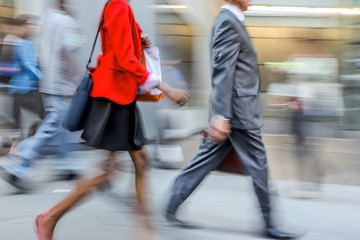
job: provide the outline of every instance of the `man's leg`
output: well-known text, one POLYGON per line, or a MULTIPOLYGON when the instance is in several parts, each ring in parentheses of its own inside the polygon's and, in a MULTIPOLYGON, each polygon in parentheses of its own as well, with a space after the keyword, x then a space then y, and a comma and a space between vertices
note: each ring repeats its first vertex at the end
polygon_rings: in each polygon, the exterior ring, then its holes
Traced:
POLYGON ((72 97, 62 97, 58 99, 57 105, 60 111, 59 118, 60 123, 58 127, 58 133, 56 136, 57 145, 56 158, 57 162, 55 168, 57 172, 58 178, 66 180, 70 180, 78 176, 82 168, 79 161, 73 158, 69 150, 69 144, 74 139, 75 135, 64 128, 61 123, 63 122, 68 112, 72 99, 72 97))
POLYGON ((271 213, 270 197, 268 185, 268 167, 265 147, 262 141, 261 133, 261 129, 253 130, 244 130, 232 129, 232 132, 230 136, 230 140, 234 147, 247 172, 252 178, 256 194, 259 201, 265 224, 265 232, 268 237, 275 239, 292 239, 297 237, 296 235, 283 232, 276 229, 273 225, 271 213))
POLYGON ((268 185, 268 167, 266 153, 264 145, 262 141, 261 133, 261 129, 255 130, 245 130, 233 129, 230 136, 230 140, 243 164, 248 174, 252 177, 256 195, 259 201, 266 227, 271 224, 270 207, 270 201, 268 185))
POLYGON ((20 129, 21 127, 20 116, 21 98, 23 94, 13 94, 13 114, 15 123, 14 126, 15 129, 20 129))
POLYGON ((202 181, 207 175, 211 171, 215 169, 221 163, 224 158, 229 152, 231 150, 232 146, 229 140, 219 145, 210 141, 211 140, 206 139, 200 146, 197 154, 187 165, 176 178, 172 187, 171 196, 167 208, 167 212, 175 214, 179 206, 183 203, 202 181))
POLYGON ((9 172, 15 175, 20 178, 23 177, 20 175, 26 174, 27 170, 29 170, 34 161, 40 154, 41 148, 46 145, 49 139, 50 139, 58 133, 59 125, 61 125, 60 117, 60 112, 55 103, 57 97, 59 96, 54 96, 45 94, 44 98, 46 113, 43 123, 38 129, 35 135, 18 143, 17 150, 14 154, 15 156, 20 162, 19 166, 13 166, 9 172))

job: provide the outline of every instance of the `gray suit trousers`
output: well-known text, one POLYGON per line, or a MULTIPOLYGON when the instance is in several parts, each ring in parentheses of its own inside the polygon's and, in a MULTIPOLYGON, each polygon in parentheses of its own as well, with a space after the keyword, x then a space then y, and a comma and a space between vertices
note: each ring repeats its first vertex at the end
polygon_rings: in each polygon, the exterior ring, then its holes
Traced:
POLYGON ((171 193, 170 200, 168 204, 167 211, 172 212, 176 212, 177 208, 183 203, 209 173, 217 168, 233 146, 236 151, 246 171, 252 178, 255 189, 255 192, 259 201, 264 219, 266 225, 270 224, 270 203, 268 185, 268 167, 266 153, 264 145, 262 141, 260 129, 252 130, 248 130, 232 129, 232 132, 228 140, 227 140, 221 144, 214 143, 207 139, 200 146, 197 154, 180 173, 177 177, 173 185, 171 193))

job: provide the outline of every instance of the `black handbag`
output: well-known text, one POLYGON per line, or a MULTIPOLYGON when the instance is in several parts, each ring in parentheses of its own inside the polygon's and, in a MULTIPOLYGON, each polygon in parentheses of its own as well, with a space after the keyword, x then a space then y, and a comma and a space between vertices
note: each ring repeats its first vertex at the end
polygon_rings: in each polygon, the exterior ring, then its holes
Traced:
POLYGON ((70 107, 66 116, 63 123, 64 128, 72 132, 79 131, 84 129, 84 125, 88 110, 89 110, 91 101, 90 93, 92 86, 92 79, 89 68, 98 37, 99 33, 104 21, 104 16, 106 8, 110 0, 106 4, 103 13, 93 45, 92 50, 88 62, 86 66, 86 72, 83 77, 76 92, 73 97, 70 107))

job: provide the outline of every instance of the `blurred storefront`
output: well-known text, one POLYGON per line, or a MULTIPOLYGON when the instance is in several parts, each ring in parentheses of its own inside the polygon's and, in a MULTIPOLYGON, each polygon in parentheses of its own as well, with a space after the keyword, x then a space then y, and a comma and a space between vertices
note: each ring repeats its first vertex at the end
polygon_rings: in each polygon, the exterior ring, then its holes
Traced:
MULTIPOLYGON (((345 112, 340 129, 359 130, 360 126, 360 85, 358 75, 359 67, 357 49, 359 36, 360 12, 356 7, 360 6, 360 0, 305 0, 299 1, 273 0, 270 7, 268 0, 252 0, 252 5, 246 15, 246 24, 258 54, 258 61, 261 74, 261 90, 263 95, 265 117, 275 119, 287 117, 286 111, 268 107, 268 97, 267 92, 271 83, 281 83, 286 80, 286 76, 272 71, 269 65, 283 62, 297 47, 299 39, 314 38, 325 47, 338 60, 340 68, 337 82, 344 85, 344 100, 345 112)), ((181 73, 187 84, 192 100, 187 108, 173 110, 177 113, 168 118, 175 123, 169 125, 180 131, 188 127, 186 136, 195 133, 207 125, 207 113, 208 95, 210 87, 210 75, 208 38, 212 23, 220 8, 223 0, 133 0, 131 4, 137 19, 145 32, 151 36, 154 44, 159 46, 163 58, 177 60, 176 67, 181 73), (168 55, 172 48, 174 53, 168 55), (175 127, 179 123, 184 125, 175 127)), ((85 64, 95 34, 100 13, 105 0, 69 0, 74 6, 74 13, 88 40, 86 46, 78 55, 78 67, 82 68, 85 64)), ((42 16, 47 8, 52 6, 55 0, 19 0, 9 1, 1 0, 1 17, 12 17, 19 13, 31 13, 42 16)), ((147 117, 146 130, 149 139, 157 139, 156 118, 147 117)), ((151 103, 141 105, 143 114, 154 115, 158 107, 151 103)), ((96 52, 101 52, 98 45, 96 52)), ((186 137, 180 133, 179 137, 186 137)))
MULTIPOLYGON (((282 83, 286 81, 287 76, 273 71, 269 66, 283 63, 298 47, 299 41, 306 39, 314 39, 333 56, 337 59, 340 67, 335 83, 342 83, 341 77, 343 53, 348 43, 355 41, 358 37, 358 28, 356 24, 360 12, 355 8, 359 5, 359 1, 347 0, 340 1, 336 0, 323 0, 287 1, 281 0, 271 1, 271 6, 267 0, 252 0, 252 5, 246 13, 246 24, 258 54, 258 61, 261 74, 261 89, 263 96, 265 117, 272 119, 281 120, 289 118, 287 109, 273 108, 267 104, 271 101, 268 95, 269 85, 273 83, 282 83)), ((173 42, 176 47, 180 48, 183 60, 181 66, 187 77, 195 99, 194 104, 200 106, 206 106, 206 103, 210 85, 210 70, 208 62, 209 53, 208 46, 208 37, 213 20, 219 11, 223 0, 199 0, 195 1, 187 0, 157 0, 156 29, 159 42, 173 42)), ((337 129, 350 129, 346 126, 352 121, 352 130, 358 130, 359 122, 357 110, 353 105, 359 106, 358 96, 351 85, 352 93, 344 90, 345 113, 340 125, 336 124, 337 129)), ((288 133, 281 122, 275 133, 288 133)), ((351 72, 351 78, 356 78, 351 72)), ((349 67, 354 71, 355 67, 349 67)))

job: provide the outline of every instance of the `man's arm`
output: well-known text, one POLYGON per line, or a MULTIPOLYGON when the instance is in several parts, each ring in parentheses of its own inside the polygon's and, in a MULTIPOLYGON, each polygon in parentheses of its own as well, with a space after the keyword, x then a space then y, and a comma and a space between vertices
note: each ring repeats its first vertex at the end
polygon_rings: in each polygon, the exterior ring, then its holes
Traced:
POLYGON ((212 54, 211 64, 212 66, 212 106, 215 115, 220 115, 227 119, 232 119, 232 104, 233 84, 235 77, 236 65, 240 48, 240 37, 233 24, 230 20, 225 20, 214 27, 213 39, 211 48, 212 54))
POLYGON ((16 53, 19 59, 20 59, 20 63, 23 70, 27 71, 28 73, 32 75, 31 77, 35 80, 39 80, 42 76, 42 74, 39 69, 37 65, 37 63, 33 58, 35 57, 31 55, 33 55, 35 51, 33 43, 21 41, 23 42, 15 48, 17 53, 16 53))
POLYGON ((240 40, 239 35, 231 21, 225 20, 217 26, 214 26, 213 39, 211 52, 212 58, 211 60, 212 66, 212 104, 214 114, 210 122, 210 129, 209 134, 210 140, 217 142, 221 142, 227 139, 231 131, 230 124, 230 120, 232 117, 232 102, 233 84, 235 77, 236 65, 240 48, 240 40))
POLYGON ((82 47, 84 46, 85 42, 86 42, 85 37, 81 30, 78 26, 76 20, 69 16, 64 16, 63 19, 63 23, 65 27, 64 30, 64 50, 68 52, 72 52, 78 50, 82 47))

